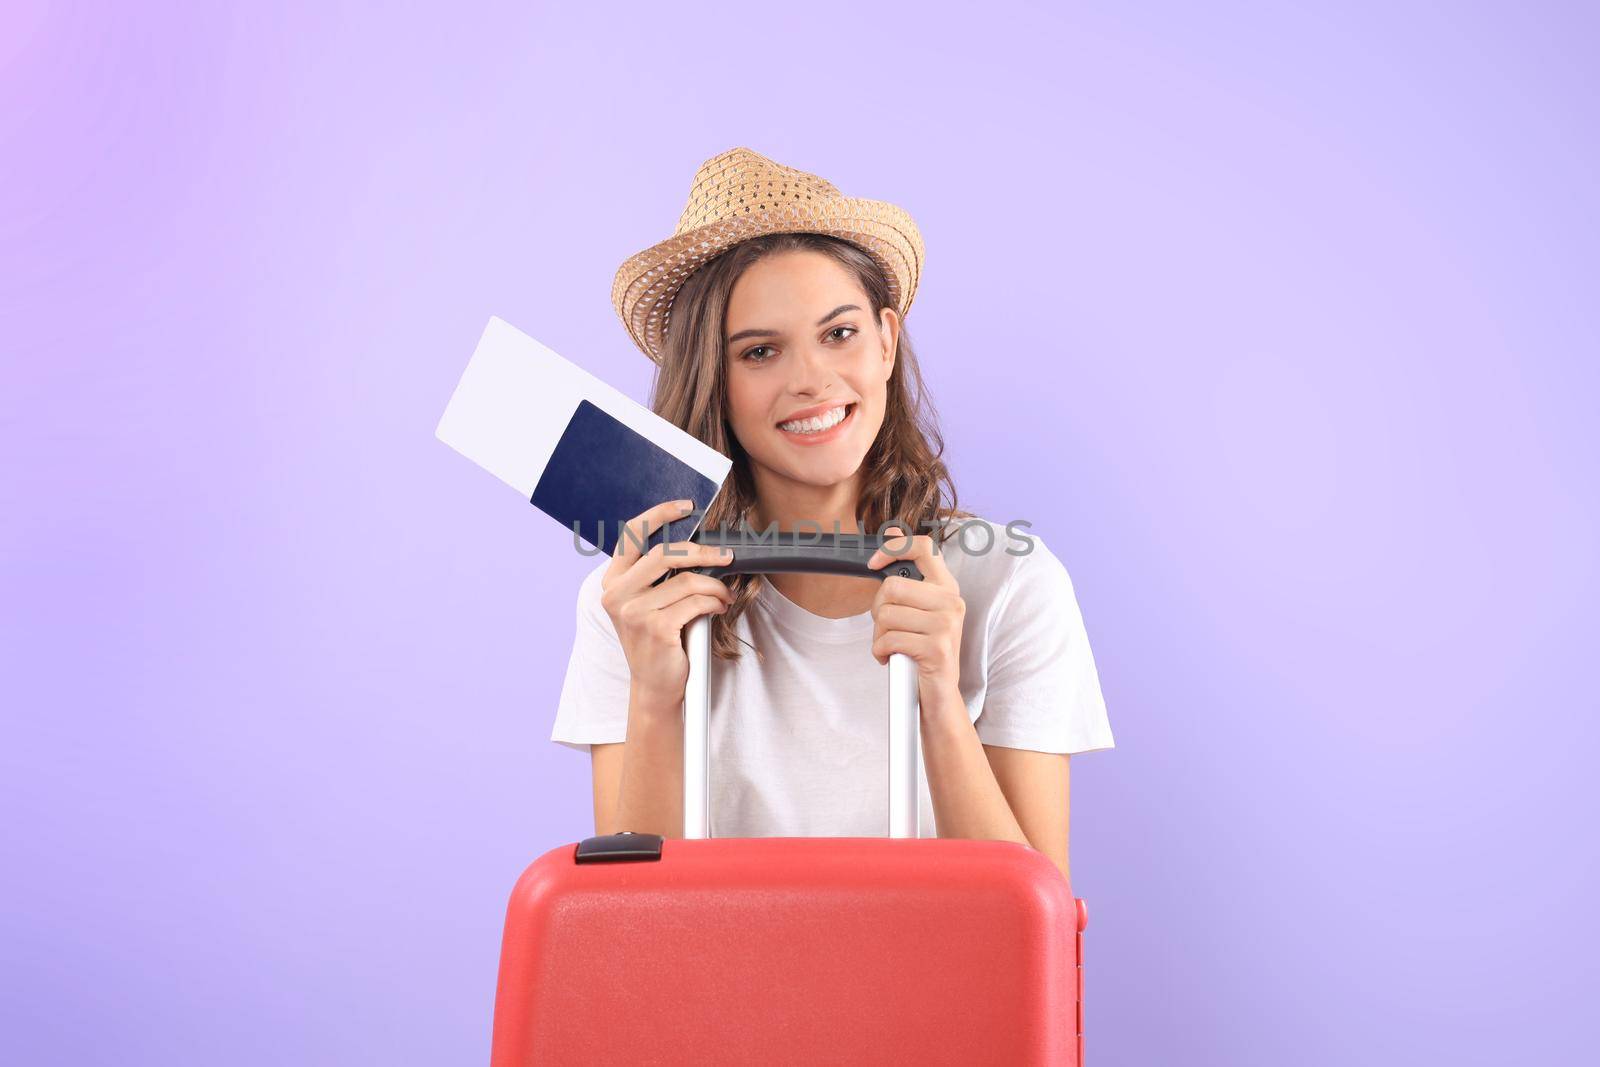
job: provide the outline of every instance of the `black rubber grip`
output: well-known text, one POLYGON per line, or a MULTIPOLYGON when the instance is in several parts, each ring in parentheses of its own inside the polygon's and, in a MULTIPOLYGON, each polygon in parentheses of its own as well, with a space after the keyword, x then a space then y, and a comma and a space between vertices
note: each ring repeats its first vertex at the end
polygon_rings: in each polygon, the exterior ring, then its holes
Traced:
POLYGON ((789 532, 760 533, 734 529, 700 530, 690 539, 697 544, 732 547, 735 556, 729 564, 681 568, 682 571, 720 577, 739 574, 804 573, 883 578, 898 576, 920 581, 924 577, 914 563, 907 559, 894 559, 877 569, 868 569, 867 562, 888 542, 890 556, 909 548, 909 540, 902 534, 882 536, 872 534, 789 532))

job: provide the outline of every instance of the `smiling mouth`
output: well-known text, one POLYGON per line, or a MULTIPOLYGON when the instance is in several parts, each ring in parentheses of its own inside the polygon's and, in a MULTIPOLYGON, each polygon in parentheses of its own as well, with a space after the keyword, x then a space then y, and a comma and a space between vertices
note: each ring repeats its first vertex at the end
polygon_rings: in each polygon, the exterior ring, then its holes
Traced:
POLYGON ((850 417, 856 405, 852 402, 837 407, 822 415, 778 424, 779 430, 799 436, 807 436, 823 433, 833 428, 850 417))

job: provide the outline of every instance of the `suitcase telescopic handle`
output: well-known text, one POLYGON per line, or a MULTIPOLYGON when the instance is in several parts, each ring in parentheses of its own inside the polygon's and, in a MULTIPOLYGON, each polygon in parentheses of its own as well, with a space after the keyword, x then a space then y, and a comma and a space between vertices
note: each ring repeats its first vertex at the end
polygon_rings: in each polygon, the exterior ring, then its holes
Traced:
MULTIPOLYGON (((908 544, 902 534, 886 538, 869 534, 755 533, 737 530, 701 530, 692 539, 696 543, 732 547, 735 556, 729 564, 683 569, 720 578, 737 574, 806 573, 885 578, 895 575, 922 581, 923 575, 910 560, 896 560, 875 571, 865 564, 887 541, 891 555, 908 544)), ((915 662, 903 653, 891 653, 888 665, 888 837, 913 838, 919 837, 919 702, 915 662)), ((710 613, 696 618, 685 628, 689 668, 684 707, 684 838, 709 838, 710 758, 709 732, 710 672, 710 613)))
POLYGON ((903 536, 884 537, 870 534, 831 534, 792 532, 759 534, 736 530, 701 530, 690 539, 701 545, 732 547, 735 557, 730 564, 683 569, 713 576, 764 573, 810 573, 880 578, 896 575, 920 580, 922 576, 911 560, 894 560, 879 570, 868 569, 867 563, 878 550, 888 545, 890 554, 904 550, 907 544, 903 536))

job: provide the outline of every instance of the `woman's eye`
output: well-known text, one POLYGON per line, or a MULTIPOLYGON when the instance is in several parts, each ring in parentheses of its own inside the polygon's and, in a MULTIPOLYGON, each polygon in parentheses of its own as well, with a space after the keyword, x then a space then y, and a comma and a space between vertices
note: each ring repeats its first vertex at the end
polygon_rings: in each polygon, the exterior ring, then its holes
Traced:
MULTIPOLYGON (((746 350, 741 358, 747 361, 758 363, 770 361, 772 355, 761 355, 760 353, 771 351, 771 346, 759 345, 746 350)), ((825 336, 831 338, 843 331, 846 336, 837 338, 840 342, 860 331, 852 326, 840 326, 829 330, 825 336)))

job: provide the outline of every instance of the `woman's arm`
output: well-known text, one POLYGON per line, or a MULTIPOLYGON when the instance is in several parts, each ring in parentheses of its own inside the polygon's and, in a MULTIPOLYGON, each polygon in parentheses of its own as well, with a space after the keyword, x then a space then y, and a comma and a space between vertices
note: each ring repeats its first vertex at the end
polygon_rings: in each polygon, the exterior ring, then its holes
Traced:
POLYGON ((630 521, 601 580, 599 603, 615 637, 608 641, 602 621, 594 618, 589 629, 595 647, 613 663, 608 678, 620 674, 614 662, 619 650, 629 678, 629 702, 624 742, 591 747, 596 830, 600 836, 626 831, 682 838, 683 748, 682 700, 689 666, 682 639, 684 627, 703 614, 725 612, 734 595, 722 580, 677 569, 729 563, 733 552, 720 546, 664 541, 644 551, 648 536, 672 518, 684 516, 694 509, 692 500, 662 502, 630 521))
POLYGON ((1069 852, 1070 774, 1068 753, 1052 753, 985 745, 984 750, 994 774, 1014 814, 1032 846, 1054 862, 1070 885, 1069 852))
POLYGON ((867 564, 875 570, 895 558, 916 562, 922 581, 892 574, 885 578, 874 602, 875 634, 872 652, 881 663, 897 652, 908 656, 917 663, 923 755, 940 836, 1013 841, 1042 851, 1067 877, 1067 756, 1018 750, 1013 754, 983 745, 959 688, 961 640, 966 610, 957 581, 928 536, 908 536, 900 548, 880 547, 867 564))
POLYGON ((624 831, 658 834, 669 839, 683 837, 683 729, 681 701, 671 706, 656 703, 634 691, 630 695, 626 742, 591 746, 596 835, 606 835, 624 831))
POLYGON ((1067 847, 1068 801, 1068 756, 982 745, 958 689, 921 703, 923 756, 940 836, 1011 841, 1026 844, 1045 854, 1070 882, 1067 847))

